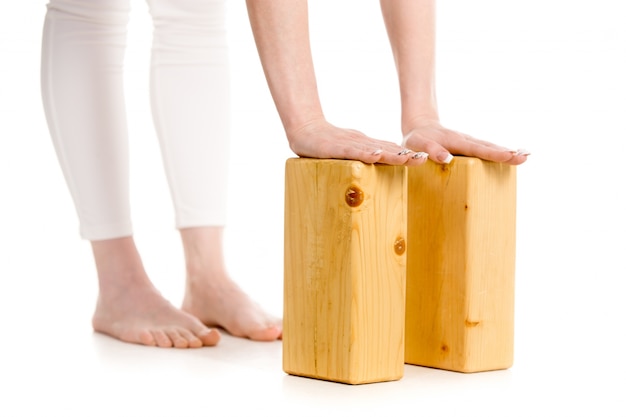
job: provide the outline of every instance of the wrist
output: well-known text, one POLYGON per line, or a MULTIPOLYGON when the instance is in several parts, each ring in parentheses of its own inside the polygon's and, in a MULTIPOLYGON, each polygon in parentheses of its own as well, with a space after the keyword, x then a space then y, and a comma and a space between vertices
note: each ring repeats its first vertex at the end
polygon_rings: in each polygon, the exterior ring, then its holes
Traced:
POLYGON ((305 118, 298 118, 297 120, 293 120, 289 123, 283 123, 283 124, 288 141, 291 142, 293 138, 298 136, 301 132, 310 129, 315 129, 315 126, 318 126, 322 124, 328 124, 325 118, 322 114, 313 114, 305 118))
POLYGON ((403 135, 407 133, 416 127, 435 122, 439 122, 439 115, 436 96, 433 88, 415 88, 410 89, 411 93, 405 91, 401 96, 401 102, 402 108, 401 123, 403 135))
POLYGON ((403 135, 407 135, 411 131, 416 128, 435 124, 440 124, 438 112, 433 110, 414 113, 410 116, 404 116, 403 114, 401 125, 403 135))
POLYGON ((287 139, 291 143, 294 137, 298 136, 299 132, 317 124, 324 123, 325 119, 321 106, 318 100, 313 100, 303 101, 301 96, 300 101, 288 103, 284 101, 281 103, 277 103, 277 108, 287 139))

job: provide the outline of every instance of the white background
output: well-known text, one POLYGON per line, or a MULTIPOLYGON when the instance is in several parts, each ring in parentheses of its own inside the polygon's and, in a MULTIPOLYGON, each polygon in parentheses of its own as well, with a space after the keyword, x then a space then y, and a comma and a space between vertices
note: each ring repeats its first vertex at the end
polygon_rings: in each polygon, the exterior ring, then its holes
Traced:
MULTIPOLYGON (((406 410, 433 415, 515 415, 531 407, 534 414, 625 415, 626 304, 624 294, 626 243, 624 168, 626 99, 626 14, 615 0, 440 1, 438 13, 438 94, 442 121, 447 126, 506 146, 531 150, 529 161, 518 169, 518 226, 516 292, 516 363, 509 371, 466 376, 408 366, 403 381, 357 388, 285 376, 280 369, 280 347, 225 339, 224 347, 186 354, 124 345, 91 333, 89 322, 96 294, 96 281, 88 243, 79 239, 77 220, 47 132, 39 90, 39 56, 45 0, 0 0, 0 412, 12 408, 10 415, 112 415, 111 397, 124 397, 125 407, 137 415, 165 415, 175 412, 211 414, 216 400, 223 406, 279 413, 359 412, 364 415, 406 410), (230 355, 225 348, 245 352, 245 359, 230 355), (145 359, 141 378, 131 372, 145 359), (191 398, 179 398, 189 389, 191 398)), ((230 222, 226 236, 227 263, 234 278, 271 312, 282 314, 283 171, 285 159, 292 157, 262 74, 242 1, 229 1, 233 73, 233 134, 231 167, 230 222)), ((384 139, 400 141, 399 110, 395 72, 377 2, 358 0, 311 0, 310 11, 312 43, 323 105, 329 121, 384 139)), ((144 2, 133 0, 127 61, 127 94, 131 140, 133 211, 137 241, 152 279, 167 297, 178 304, 183 290, 182 256, 149 109, 148 70, 151 22, 144 2)))

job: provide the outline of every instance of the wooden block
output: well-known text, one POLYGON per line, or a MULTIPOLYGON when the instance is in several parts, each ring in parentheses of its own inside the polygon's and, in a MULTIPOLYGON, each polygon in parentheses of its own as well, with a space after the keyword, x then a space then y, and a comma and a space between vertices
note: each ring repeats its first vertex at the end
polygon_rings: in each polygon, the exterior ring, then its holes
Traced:
POLYGON ((408 222, 406 336, 406 363, 463 372, 475 372, 509 368, 513 361, 516 189, 516 169, 512 166, 465 157, 455 157, 450 165, 438 165, 429 161, 426 165, 408 168, 408 222))
POLYGON ((353 384, 398 380, 403 376, 406 258, 406 168, 381 165, 370 165, 355 161, 296 158, 286 161, 285 214, 285 265, 283 335, 283 370, 289 374, 353 384))

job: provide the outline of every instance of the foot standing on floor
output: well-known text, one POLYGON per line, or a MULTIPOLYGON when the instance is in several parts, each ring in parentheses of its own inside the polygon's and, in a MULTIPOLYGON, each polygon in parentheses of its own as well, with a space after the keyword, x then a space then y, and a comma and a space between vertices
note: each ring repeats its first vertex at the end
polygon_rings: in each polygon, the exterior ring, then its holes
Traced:
POLYGON ((78 214, 81 236, 91 243, 98 276, 99 294, 92 323, 95 330, 126 342, 152 346, 185 348, 216 345, 219 341, 221 328, 233 335, 258 340, 276 340, 282 336, 282 321, 266 313, 237 286, 227 273, 222 252, 222 235, 226 219, 226 193, 229 141, 229 66, 225 27, 225 0, 147 0, 154 23, 150 85, 152 111, 176 215, 175 226, 180 232, 186 263, 186 290, 181 309, 174 306, 160 294, 149 279, 134 241, 129 202, 129 169, 128 138, 122 74, 130 0, 50 0, 45 20, 42 50, 42 96, 50 132, 61 167, 78 214))
MULTIPOLYGON (((229 140, 229 67, 225 27, 225 0, 148 0, 154 23, 151 72, 151 105, 185 256, 187 275, 185 298, 181 309, 174 307, 152 286, 134 242, 129 203, 128 170, 128 139, 122 75, 130 0, 95 0, 88 2, 50 0, 45 22, 42 52, 42 95, 51 137, 79 218, 81 236, 91 242, 99 280, 99 295, 93 322, 95 330, 128 342, 167 347, 214 346, 219 340, 218 326, 234 335, 257 340, 275 340, 282 336, 282 322, 261 310, 228 276, 222 254, 222 234, 226 219, 226 193, 229 140)), ((325 119, 318 96, 309 42, 307 0, 248 0, 248 11, 263 68, 291 149, 299 156, 361 160, 367 163, 419 165, 429 158, 439 163, 450 163, 453 153, 513 164, 525 163, 528 152, 511 150, 444 128, 439 122, 434 85, 434 0, 381 0, 381 6, 397 68, 402 102, 401 129, 405 136, 402 144, 371 138, 359 131, 336 127, 325 119)))

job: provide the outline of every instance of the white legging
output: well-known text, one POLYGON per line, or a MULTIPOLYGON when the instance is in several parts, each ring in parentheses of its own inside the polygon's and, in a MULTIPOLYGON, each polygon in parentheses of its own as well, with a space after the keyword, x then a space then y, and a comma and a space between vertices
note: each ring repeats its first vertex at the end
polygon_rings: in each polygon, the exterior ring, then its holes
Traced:
MULTIPOLYGON (((128 141, 123 80, 123 65, 130 0, 50 0, 45 20, 42 50, 42 93, 46 117, 57 155, 78 214, 81 237, 90 240, 102 240, 132 235, 129 192, 128 141)), ((225 0, 147 0, 154 23, 151 68, 151 107, 176 215, 175 224, 177 228, 201 226, 223 226, 226 220, 226 196, 230 117, 228 53, 225 26, 225 0)))

